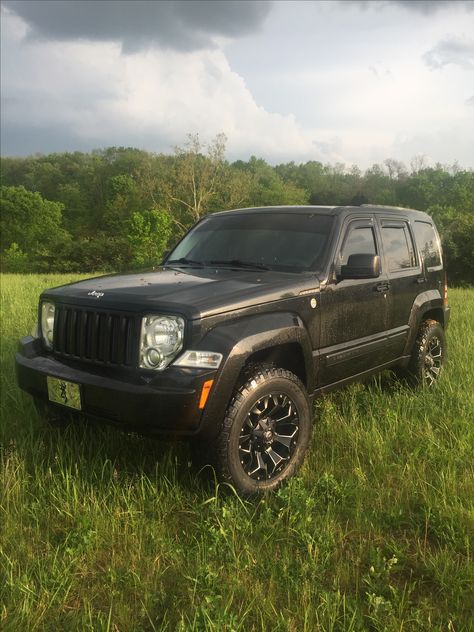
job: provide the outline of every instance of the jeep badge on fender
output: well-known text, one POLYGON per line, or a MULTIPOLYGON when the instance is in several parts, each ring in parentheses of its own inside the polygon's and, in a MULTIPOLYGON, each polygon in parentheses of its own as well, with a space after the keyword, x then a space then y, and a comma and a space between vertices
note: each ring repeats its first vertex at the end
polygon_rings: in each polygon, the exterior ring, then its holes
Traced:
POLYGON ((231 210, 204 217, 187 233, 157 269, 147 273, 118 275, 88 280, 44 291, 39 300, 37 336, 22 338, 16 358, 19 385, 33 395, 38 408, 50 422, 61 421, 65 411, 97 416, 133 431, 149 434, 188 437, 196 459, 213 464, 219 477, 245 495, 270 492, 294 474, 304 459, 313 427, 312 400, 320 394, 385 369, 393 369, 413 384, 431 388, 441 375, 446 355, 445 333, 449 320, 445 275, 439 237, 432 219, 426 213, 408 209, 368 205, 348 207, 289 206, 231 210))

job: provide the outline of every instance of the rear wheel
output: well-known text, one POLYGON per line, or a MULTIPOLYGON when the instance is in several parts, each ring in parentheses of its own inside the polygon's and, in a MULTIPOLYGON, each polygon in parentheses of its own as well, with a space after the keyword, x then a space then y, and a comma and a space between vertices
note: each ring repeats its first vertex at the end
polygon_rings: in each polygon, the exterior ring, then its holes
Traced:
POLYGON ((247 495, 256 494, 274 490, 294 474, 302 462, 310 440, 311 422, 311 410, 305 387, 295 375, 286 370, 273 368, 259 370, 239 388, 227 411, 216 447, 216 465, 220 480, 231 483, 240 493, 247 495))
POLYGON ((446 358, 447 352, 446 342, 444 330, 440 323, 434 320, 429 319, 422 322, 420 326, 407 370, 407 376, 411 384, 415 386, 422 386, 431 387, 439 378, 446 358))

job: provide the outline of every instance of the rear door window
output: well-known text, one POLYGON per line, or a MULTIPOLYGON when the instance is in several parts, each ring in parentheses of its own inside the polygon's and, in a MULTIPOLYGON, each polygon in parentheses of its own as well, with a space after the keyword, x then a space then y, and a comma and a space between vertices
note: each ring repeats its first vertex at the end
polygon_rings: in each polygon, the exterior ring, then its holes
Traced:
POLYGON ((390 272, 396 272, 407 269, 412 268, 416 266, 416 258, 412 239, 406 222, 382 222, 382 241, 384 250, 385 258, 390 272))

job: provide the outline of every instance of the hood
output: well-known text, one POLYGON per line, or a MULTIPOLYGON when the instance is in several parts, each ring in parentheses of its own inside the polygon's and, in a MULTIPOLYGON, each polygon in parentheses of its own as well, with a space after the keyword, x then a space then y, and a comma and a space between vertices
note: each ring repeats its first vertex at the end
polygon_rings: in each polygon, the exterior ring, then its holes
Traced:
POLYGON ((191 319, 201 318, 296 296, 305 291, 319 289, 319 281, 314 273, 301 273, 297 274, 272 271, 242 270, 219 268, 172 268, 161 268, 151 272, 104 276, 89 279, 45 291, 42 296, 60 302, 91 307, 96 309, 105 308, 119 309, 124 311, 151 312, 162 311, 180 313, 191 319))

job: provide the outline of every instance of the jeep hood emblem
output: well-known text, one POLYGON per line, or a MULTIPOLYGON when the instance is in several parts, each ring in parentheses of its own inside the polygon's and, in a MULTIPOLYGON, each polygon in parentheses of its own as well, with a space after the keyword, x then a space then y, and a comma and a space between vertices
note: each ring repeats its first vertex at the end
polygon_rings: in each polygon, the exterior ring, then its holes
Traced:
POLYGON ((87 296, 92 296, 98 299, 104 296, 104 293, 93 290, 93 291, 88 292, 87 296))

